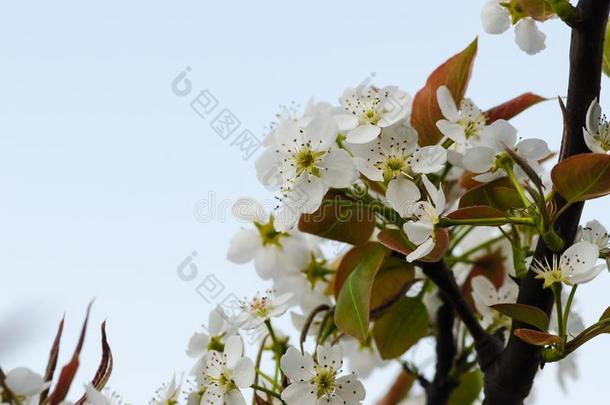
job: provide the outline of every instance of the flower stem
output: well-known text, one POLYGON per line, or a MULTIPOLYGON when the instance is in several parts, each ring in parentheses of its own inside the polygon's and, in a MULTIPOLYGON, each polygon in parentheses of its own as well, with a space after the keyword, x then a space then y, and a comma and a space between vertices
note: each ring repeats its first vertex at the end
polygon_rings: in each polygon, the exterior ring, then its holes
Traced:
POLYGON ((252 384, 251 388, 254 390, 258 391, 263 392, 273 397, 278 399, 284 404, 285 402, 281 399, 281 395, 273 391, 261 386, 252 384))
POLYGON ((275 380, 277 384, 277 378, 280 373, 283 375, 281 372, 280 361, 281 355, 280 351, 281 349, 278 341, 272 326, 270 319, 265 320, 265 324, 269 332, 269 336, 271 337, 273 344, 273 351, 276 362, 275 380))
POLYGON ((563 314, 561 292, 561 285, 558 283, 554 283, 552 287, 553 294, 555 299, 555 304, 557 316, 557 321, 559 330, 559 334, 562 339, 565 339, 564 332, 563 314))
POLYGON ((575 284, 572 288, 569 295, 564 312, 563 316, 563 320, 564 324, 560 336, 565 339, 567 335, 567 325, 570 313, 571 306, 578 286, 578 284, 575 284))

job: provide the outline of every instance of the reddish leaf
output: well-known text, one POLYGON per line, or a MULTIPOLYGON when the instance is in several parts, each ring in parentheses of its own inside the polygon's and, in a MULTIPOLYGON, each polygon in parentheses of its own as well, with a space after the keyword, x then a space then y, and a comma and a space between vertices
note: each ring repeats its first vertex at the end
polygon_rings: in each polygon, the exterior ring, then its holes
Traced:
POLYGON ((509 120, 533 105, 546 100, 545 98, 530 92, 527 92, 508 101, 490 109, 485 114, 488 124, 489 124, 499 119, 509 120))
MULTIPOLYGON (((113 359, 110 347, 107 341, 106 326, 106 321, 104 321, 101 326, 102 342, 102 357, 95 375, 91 382, 91 383, 97 390, 101 391, 109 380, 113 367, 113 359)), ((84 404, 87 398, 84 394, 75 405, 80 405, 84 404)))
POLYGON ((405 370, 401 370, 399 374, 387 392, 384 397, 377 401, 376 405, 396 405, 400 403, 406 398, 414 383, 415 383, 416 377, 414 374, 405 370))
POLYGON ((463 208, 473 206, 489 206, 503 211, 515 208, 523 208, 523 202, 508 178, 502 178, 473 188, 465 193, 461 198, 459 204, 459 208, 463 208))
POLYGON ((476 206, 471 206, 459 209, 452 212, 447 215, 448 218, 457 220, 464 219, 476 219, 499 218, 504 218, 506 213, 495 208, 487 206, 478 205, 476 206))
POLYGON ((459 53, 449 59, 435 70, 429 77, 425 85, 414 97, 412 110, 411 121, 412 126, 417 130, 419 138, 419 144, 423 146, 437 144, 442 137, 442 135, 436 126, 436 122, 443 118, 440 108, 438 105, 436 93, 438 88, 443 85, 447 86, 454 98, 455 102, 459 105, 464 96, 472 70, 474 60, 477 50, 477 38, 469 46, 459 53))
POLYGON ((91 302, 88 306, 85 319, 83 324, 78 342, 70 362, 63 367, 53 393, 49 396, 48 405, 57 405, 63 401, 66 397, 79 366, 79 357, 84 343, 90 311, 92 304, 91 302))
POLYGON ((358 245, 367 241, 370 237, 375 227, 375 217, 374 212, 360 202, 354 200, 335 190, 331 190, 325 197, 320 208, 312 214, 305 214, 301 216, 298 227, 301 231, 329 239, 336 240, 354 245, 358 245))
MULTIPOLYGON (((403 254, 406 256, 415 250, 416 246, 409 241, 403 231, 396 229, 383 229, 377 236, 378 240, 385 246, 392 250, 403 254)), ((418 260, 423 262, 435 262, 441 259, 449 246, 449 241, 448 230, 441 228, 435 230, 436 243, 434 249, 425 257, 418 260)))
POLYGON ((586 153, 572 156, 559 162, 552 170, 551 175, 554 185, 559 193, 563 197, 570 203, 598 198, 610 193, 610 155, 597 153, 586 153))
POLYGON ((563 339, 559 336, 535 330, 529 329, 522 328, 514 330, 513 334, 525 342, 532 345, 537 346, 543 346, 559 344, 559 345, 563 343, 563 339))
POLYGON ((417 280, 415 278, 415 270, 413 265, 407 262, 402 255, 394 254, 387 254, 379 270, 376 274, 372 290, 370 306, 371 310, 371 317, 375 318, 398 301, 417 280))
MULTIPOLYGON (((57 364, 61 339, 63 333, 64 323, 64 319, 63 317, 59 324, 57 332, 51 348, 44 379, 47 383, 52 381, 57 364)), ((41 392, 39 402, 41 405, 45 401, 48 395, 50 388, 48 387, 41 392)))

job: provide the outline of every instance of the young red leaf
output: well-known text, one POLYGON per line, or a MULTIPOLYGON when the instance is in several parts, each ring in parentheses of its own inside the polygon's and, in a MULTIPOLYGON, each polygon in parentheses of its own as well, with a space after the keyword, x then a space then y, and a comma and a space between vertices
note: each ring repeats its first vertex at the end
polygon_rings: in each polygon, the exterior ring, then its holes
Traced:
POLYGON ((548 330, 549 318, 547 314, 539 308, 525 304, 513 303, 505 303, 489 306, 493 309, 515 320, 534 326, 543 331, 548 330))
MULTIPOLYGON (((378 240, 385 246, 392 250, 403 254, 406 256, 415 250, 416 246, 409 241, 403 231, 396 229, 383 229, 377 236, 378 240)), ((448 230, 441 228, 435 230, 435 235, 436 241, 434 249, 426 256, 418 260, 424 262, 435 262, 441 259, 449 246, 449 241, 448 230)))
POLYGON ((551 175, 554 185, 558 192, 563 197, 570 203, 598 198, 610 193, 610 155, 597 153, 586 153, 572 156, 559 162, 552 170, 551 175))
POLYGON ((324 198, 322 204, 318 210, 311 214, 305 214, 301 216, 298 227, 301 231, 329 239, 335 240, 355 245, 358 245, 367 241, 370 237, 375 227, 375 216, 372 210, 366 207, 361 203, 353 200, 349 198, 337 191, 331 190, 324 198))
MULTIPOLYGON (((476 205, 458 209, 448 214, 447 213, 447 218, 458 220, 463 219, 476 219, 499 218, 503 218, 506 216, 505 212, 492 207, 480 205, 476 205)), ((499 223, 501 224, 506 223, 504 221, 499 223)))
MULTIPOLYGON (((107 340, 106 327, 106 321, 104 321, 101 326, 102 342, 102 357, 95 375, 91 382, 91 383, 96 389, 101 391, 109 380, 113 367, 113 359, 111 350, 107 340)), ((74 405, 80 405, 84 404, 87 398, 84 394, 74 405)))
POLYGON ((488 125, 499 119, 509 120, 528 108, 538 103, 546 100, 545 98, 530 92, 520 95, 485 112, 488 125))
MULTIPOLYGON (((52 381, 57 364, 61 339, 63 333, 64 323, 65 319, 63 317, 59 324, 57 332, 51 348, 46 370, 44 378, 44 381, 48 383, 52 381)), ((39 403, 43 404, 49 394, 50 386, 41 392, 40 397, 39 403)))
POLYGON ((464 96, 472 70, 474 60, 477 50, 477 38, 469 46, 459 53, 449 59, 435 70, 429 77, 425 85, 414 97, 412 110, 411 121, 412 126, 417 130, 419 138, 419 144, 423 146, 437 144, 442 137, 442 135, 436 126, 436 122, 443 118, 440 108, 438 105, 436 93, 438 88, 443 85, 447 86, 454 98, 455 102, 459 105, 464 96))
POLYGON ((559 336, 535 330, 520 328, 522 329, 517 329, 512 333, 516 336, 525 342, 532 345, 536 346, 559 345, 563 344, 563 339, 559 336))

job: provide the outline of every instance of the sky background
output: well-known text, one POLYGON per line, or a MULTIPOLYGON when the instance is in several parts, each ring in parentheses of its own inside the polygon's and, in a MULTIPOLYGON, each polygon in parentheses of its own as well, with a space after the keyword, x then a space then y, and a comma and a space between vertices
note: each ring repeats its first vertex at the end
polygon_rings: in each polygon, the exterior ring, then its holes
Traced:
MULTIPOLYGON (((99 324, 107 318, 109 338, 115 357, 115 369, 109 385, 133 404, 147 403, 156 387, 192 365, 183 351, 191 334, 207 321, 208 310, 228 296, 244 297, 267 286, 257 279, 252 266, 235 266, 224 259, 229 239, 243 224, 230 217, 228 206, 243 195, 270 200, 271 194, 255 180, 254 158, 244 159, 237 146, 219 136, 209 125, 216 114, 226 107, 242 122, 238 133, 246 129, 260 138, 282 104, 305 104, 311 96, 334 103, 343 90, 373 76, 375 85, 395 84, 414 94, 437 65, 479 36, 479 53, 467 95, 485 109, 528 90, 550 97, 566 94, 569 31, 557 21, 544 24, 548 49, 532 58, 518 50, 511 30, 500 37, 483 34, 479 17, 483 1, 458 2, 442 1, 239 1, 106 1, 4 2, 0 7, 0 216, 0 363, 5 370, 24 365, 42 372, 59 319, 67 314, 62 360, 72 351, 88 301, 96 297, 77 386, 92 377, 99 358, 99 324), (189 105, 205 89, 219 102, 213 115, 201 117, 189 105), (172 80, 190 66, 191 93, 182 97, 172 92, 172 80), (177 276, 177 267, 193 253, 198 273, 191 282, 177 276), (196 288, 212 276, 223 288, 217 297, 201 297, 196 288)), ((554 365, 547 366, 536 384, 538 404, 605 403, 600 394, 607 391, 607 335, 588 343, 578 354, 580 377, 564 395, 555 381, 554 365)), ((513 121, 522 136, 541 137, 558 149, 562 122, 556 101, 538 105, 513 121)), ((594 322, 607 306, 608 273, 603 274, 593 283, 579 288, 578 307, 587 323, 594 322)), ((372 403, 394 370, 387 369, 373 375, 366 403, 372 403)), ((595 201, 586 206, 585 219, 596 217, 608 224, 607 202, 595 201)))

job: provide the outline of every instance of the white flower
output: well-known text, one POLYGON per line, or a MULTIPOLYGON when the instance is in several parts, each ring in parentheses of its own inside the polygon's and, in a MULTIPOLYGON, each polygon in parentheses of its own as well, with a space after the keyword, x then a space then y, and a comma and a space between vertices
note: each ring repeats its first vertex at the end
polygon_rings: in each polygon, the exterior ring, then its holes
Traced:
POLYGON ((583 128, 583 132, 585 143, 592 152, 599 153, 610 153, 610 124, 602 114, 601 108, 595 98, 589 106, 586 117, 586 128, 583 128))
MULTIPOLYGON (((412 220, 406 222, 402 227, 411 242, 419 247, 407 256, 407 261, 412 262, 429 254, 434 248, 436 242, 435 235, 435 226, 439 223, 439 218, 445 208, 445 196, 441 188, 437 189, 428 179, 425 175, 421 177, 428 194, 429 201, 420 201, 414 204, 408 213, 408 217, 412 220)), ((406 206, 408 202, 401 204, 406 206)))
POLYGON ((177 383, 174 375, 169 384, 165 384, 157 390, 155 397, 151 400, 151 405, 176 405, 178 402, 178 398, 181 393, 181 383, 177 383))
POLYGON ((407 123, 401 122, 391 127, 384 129, 379 137, 370 142, 361 144, 349 144, 348 147, 354 155, 354 159, 360 172, 368 178, 374 181, 382 181, 389 182, 401 175, 412 177, 414 173, 435 173, 443 168, 447 160, 446 151, 442 146, 430 146, 419 148, 417 142, 417 132, 407 123))
MULTIPOLYGON (((543 172, 539 165, 538 161, 549 154, 550 152, 545 141, 534 138, 523 140, 517 143, 516 129, 511 124, 504 120, 498 120, 484 128, 479 146, 475 146, 467 150, 464 156, 463 163, 465 168, 471 172, 480 174, 474 177, 475 180, 485 182, 491 181, 504 176, 504 170, 496 165, 496 161, 499 156, 505 153, 505 148, 511 148, 522 157, 538 172, 543 172)), ((525 177, 525 175, 519 167, 515 167, 515 173, 520 177, 525 177)))
POLYGON ((25 367, 19 367, 8 372, 5 377, 5 383, 8 388, 18 399, 20 404, 27 405, 31 405, 38 404, 39 400, 39 395, 48 385, 44 380, 42 376, 25 367))
POLYGON ((238 325, 233 325, 234 320, 229 320, 228 316, 220 306, 218 306, 210 312, 207 328, 207 333, 194 333, 189 342, 186 352, 189 357, 198 359, 196 363, 190 373, 198 377, 205 368, 208 350, 216 350, 222 346, 223 337, 235 333, 234 328, 238 325))
POLYGON ((241 198, 233 206, 233 214, 241 219, 253 222, 256 229, 244 229, 235 234, 231 241, 227 256, 232 263, 243 264, 254 260, 255 268, 259 276, 265 280, 272 278, 283 272, 295 272, 304 267, 309 259, 309 252, 301 237, 296 231, 288 232, 280 232, 274 228, 273 219, 256 200, 241 198))
POLYGON ((258 328, 266 321, 274 317, 278 317, 284 314, 288 307, 288 302, 292 299, 293 293, 285 293, 277 296, 274 291, 268 290, 262 296, 257 293, 249 302, 242 302, 241 307, 243 312, 237 316, 236 322, 241 328, 246 330, 258 328))
POLYGON ((493 324, 497 321, 503 320, 498 312, 488 308, 492 305, 504 303, 516 303, 518 292, 518 286, 508 277, 506 277, 503 285, 498 290, 490 280, 484 276, 476 276, 471 280, 472 292, 472 296, 477 310, 483 318, 483 325, 488 326, 493 324))
POLYGON ((200 391, 204 391, 200 404, 221 405, 246 405, 245 399, 240 389, 248 388, 252 385, 255 375, 255 368, 251 359, 243 356, 243 343, 239 336, 235 335, 228 338, 222 353, 214 350, 209 352, 203 383, 200 391))
POLYGON ((486 124, 486 118, 482 111, 469 99, 465 98, 461 101, 459 110, 449 89, 444 85, 437 88, 437 101, 442 113, 445 118, 436 122, 436 126, 438 127, 442 134, 456 143, 460 147, 479 140, 482 131, 486 124))
POLYGON ((368 378, 374 370, 385 366, 389 364, 389 362, 382 359, 374 343, 372 340, 365 345, 361 343, 356 339, 349 337, 341 339, 339 343, 341 344, 348 362, 348 369, 354 372, 361 378, 368 378))
POLYGON ((529 55, 533 55, 538 53, 546 48, 545 41, 547 36, 541 31, 540 31, 535 20, 529 17, 524 17, 518 21, 515 27, 515 41, 521 50, 525 52, 529 55))
POLYGON ((500 4, 504 1, 502 0, 487 0, 481 12, 481 20, 485 31, 490 34, 500 34, 506 31, 511 25, 511 18, 509 10, 500 4))
POLYGON ((283 196, 282 204, 274 220, 274 228, 279 231, 287 231, 293 227, 301 214, 313 212, 318 209, 326 192, 331 188, 344 188, 350 186, 358 177, 358 172, 351 156, 344 150, 339 148, 336 141, 339 129, 337 123, 329 114, 315 116, 304 129, 292 121, 285 121, 275 130, 274 143, 267 148, 258 159, 256 163, 257 176, 264 185, 280 185, 283 196))
POLYGON ((357 126, 347 132, 346 139, 348 143, 366 143, 375 139, 380 134, 381 129, 389 126, 409 116, 411 99, 408 94, 400 90, 395 86, 388 86, 381 89, 365 86, 361 86, 354 89, 347 89, 339 100, 343 109, 348 113, 346 119, 350 116, 358 120, 354 122, 357 126))
POLYGON ((287 377, 291 380, 291 384, 282 392, 281 397, 288 405, 307 405, 328 404, 360 405, 365 397, 364 387, 355 374, 350 374, 338 377, 343 363, 341 346, 331 346, 327 344, 318 347, 315 360, 308 354, 303 354, 293 347, 288 348, 287 352, 281 357, 281 367, 287 377))
POLYGON ((572 245, 563 253, 559 259, 557 255, 553 255, 552 263, 538 261, 534 264, 533 269, 537 274, 536 278, 544 280, 544 287, 550 287, 555 283, 562 282, 568 285, 579 284, 589 282, 597 276, 606 265, 595 265, 599 255, 599 250, 598 246, 589 242, 583 241, 572 245))
POLYGON ((598 220, 592 220, 588 221, 585 227, 579 227, 579 229, 576 236, 576 240, 581 240, 589 242, 597 245, 601 252, 605 253, 610 251, 610 235, 606 229, 598 220))

